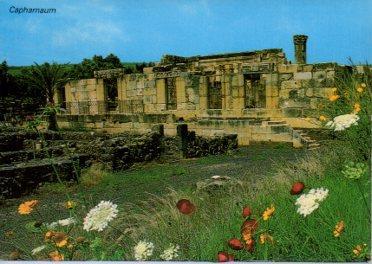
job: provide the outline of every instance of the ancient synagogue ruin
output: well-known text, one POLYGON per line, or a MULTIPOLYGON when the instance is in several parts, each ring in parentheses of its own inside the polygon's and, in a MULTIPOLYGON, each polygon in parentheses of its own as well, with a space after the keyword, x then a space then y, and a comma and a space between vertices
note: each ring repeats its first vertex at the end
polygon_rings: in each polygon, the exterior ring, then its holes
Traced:
POLYGON ((96 78, 71 81, 57 95, 57 99, 67 111, 58 116, 60 127, 78 125, 110 133, 126 131, 133 131, 144 133, 152 129, 154 125, 163 124, 165 135, 174 136, 177 132, 177 123, 186 123, 189 129, 202 136, 210 137, 226 134, 237 134, 239 145, 247 145, 255 141, 289 142, 296 146, 303 145, 305 139, 293 128, 317 128, 320 124, 316 118, 309 118, 323 100, 325 100, 335 92, 334 83, 336 73, 347 68, 334 63, 306 64, 306 44, 308 37, 304 35, 295 35, 293 38, 295 50, 295 63, 288 62, 282 49, 267 49, 258 51, 187 57, 164 55, 156 66, 144 68, 142 74, 125 74, 123 69, 114 69, 94 72, 96 78))

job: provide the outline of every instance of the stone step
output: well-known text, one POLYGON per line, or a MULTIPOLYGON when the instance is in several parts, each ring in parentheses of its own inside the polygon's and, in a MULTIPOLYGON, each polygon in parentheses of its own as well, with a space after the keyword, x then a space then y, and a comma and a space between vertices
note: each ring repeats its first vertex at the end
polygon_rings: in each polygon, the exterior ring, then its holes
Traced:
POLYGON ((11 164, 19 162, 26 162, 30 160, 36 159, 40 159, 53 157, 57 157, 61 156, 65 154, 65 149, 61 147, 52 147, 50 148, 46 148, 39 150, 24 150, 12 151, 0 152, 0 165, 7 164, 11 165, 11 164))
POLYGON ((288 124, 284 121, 267 121, 267 124, 270 125, 281 125, 288 124))
POLYGON ((43 182, 57 181, 59 178, 63 180, 77 180, 80 173, 80 169, 86 167, 89 162, 89 155, 83 154, 78 154, 71 157, 59 157, 51 159, 36 159, 31 161, 0 166, 0 195, 6 198, 11 198, 20 197, 21 195, 29 193, 33 191, 43 182), (58 177, 55 172, 56 170, 58 174, 58 177))
POLYGON ((307 148, 307 150, 312 150, 310 151, 320 149, 320 146, 315 147, 307 148))

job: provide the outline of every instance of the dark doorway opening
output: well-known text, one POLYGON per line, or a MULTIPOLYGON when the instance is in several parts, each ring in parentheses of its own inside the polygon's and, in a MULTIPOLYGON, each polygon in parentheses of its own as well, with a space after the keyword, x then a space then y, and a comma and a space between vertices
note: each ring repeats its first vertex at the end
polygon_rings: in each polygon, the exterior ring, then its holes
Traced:
POLYGON ((177 108, 177 101, 176 84, 176 80, 173 76, 173 78, 166 78, 165 82, 166 92, 166 106, 168 110, 176 110, 177 108))
POLYGON ((104 83, 105 95, 106 101, 107 111, 114 111, 117 109, 118 103, 118 96, 117 79, 115 78, 111 79, 104 79, 104 83))
POLYGON ((208 85, 208 108, 211 109, 222 109, 222 86, 220 81, 209 80, 208 85))
POLYGON ((266 108, 266 89, 264 81, 261 79, 261 75, 256 73, 251 73, 253 74, 244 74, 244 78, 245 100, 245 108, 266 108))

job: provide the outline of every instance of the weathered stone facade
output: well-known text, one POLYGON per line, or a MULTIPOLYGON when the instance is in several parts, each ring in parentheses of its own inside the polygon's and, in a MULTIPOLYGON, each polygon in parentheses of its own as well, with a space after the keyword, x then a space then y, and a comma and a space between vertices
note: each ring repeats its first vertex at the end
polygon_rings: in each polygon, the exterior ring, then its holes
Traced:
POLYGON ((95 72, 96 78, 71 82, 65 86, 67 115, 60 117, 60 125, 67 125, 77 115, 85 115, 81 120, 88 127, 116 132, 126 130, 148 131, 152 124, 165 123, 165 134, 176 135, 175 123, 179 120, 188 123, 190 129, 203 136, 211 136, 226 133, 237 133, 240 145, 247 145, 251 141, 293 141, 292 127, 318 127, 316 119, 308 120, 309 113, 317 108, 320 103, 334 92, 334 76, 341 67, 334 63, 306 64, 306 44, 307 36, 297 34, 294 38, 296 64, 288 62, 282 49, 268 49, 259 51, 188 57, 165 55, 157 66, 145 68, 142 74, 125 74, 122 69, 95 72), (108 79, 114 79, 117 85, 117 96, 109 95, 104 81, 108 79), (274 134, 275 126, 288 131, 274 134), (108 101, 116 101, 115 107, 108 107, 108 101), (123 121, 114 121, 119 118, 123 121))

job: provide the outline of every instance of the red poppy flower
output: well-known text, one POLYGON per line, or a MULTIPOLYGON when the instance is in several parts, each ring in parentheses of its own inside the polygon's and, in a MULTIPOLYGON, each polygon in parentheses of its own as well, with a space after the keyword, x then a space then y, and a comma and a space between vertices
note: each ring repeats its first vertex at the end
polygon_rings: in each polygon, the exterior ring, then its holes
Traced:
POLYGON ((292 186, 290 193, 293 195, 296 195, 301 193, 305 187, 304 183, 302 182, 295 182, 292 186))
POLYGON ((228 244, 230 247, 231 248, 235 250, 240 250, 244 248, 242 247, 244 247, 242 243, 239 239, 235 238, 233 238, 229 240, 228 243, 228 244))
POLYGON ((247 206, 243 208, 242 215, 244 218, 249 217, 251 215, 251 211, 250 207, 247 207, 247 206))
POLYGON ((196 210, 195 205, 192 204, 189 200, 185 199, 182 199, 178 201, 176 207, 177 205, 178 210, 183 214, 189 215, 193 213, 196 210))
POLYGON ((234 260, 234 256, 225 252, 218 252, 217 258, 218 262, 225 262, 232 261, 234 260))
POLYGON ((247 232, 252 233, 258 228, 258 224, 257 220, 253 219, 252 220, 248 220, 244 221, 242 226, 241 228, 242 232, 247 232))

